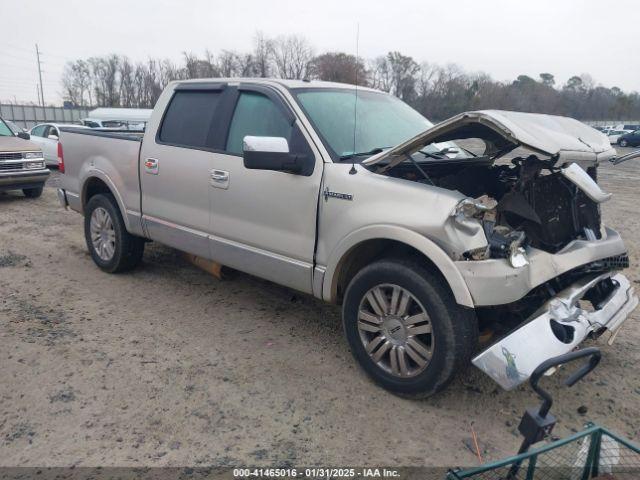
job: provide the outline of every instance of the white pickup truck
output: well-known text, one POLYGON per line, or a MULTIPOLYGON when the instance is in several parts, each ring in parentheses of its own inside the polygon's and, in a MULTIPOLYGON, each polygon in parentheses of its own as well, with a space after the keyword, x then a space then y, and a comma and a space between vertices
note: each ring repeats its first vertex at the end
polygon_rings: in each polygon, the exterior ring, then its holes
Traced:
POLYGON ((401 395, 428 396, 443 388, 470 361, 508 390, 524 382, 543 360, 573 350, 587 337, 616 331, 638 304, 632 284, 618 271, 629 265, 625 247, 618 233, 601 224, 600 204, 610 197, 595 183, 598 163, 614 159, 615 152, 604 135, 578 121, 563 117, 499 111, 466 112, 435 126, 397 98, 371 89, 319 82, 254 79, 216 79, 172 82, 161 95, 143 135, 61 127, 61 172, 59 197, 62 204, 84 214, 86 243, 96 264, 107 273, 128 270, 141 262, 145 241, 155 241, 286 286, 342 306, 345 333, 354 356, 369 375, 382 386, 401 395), (475 139, 483 147, 474 153, 455 140, 475 139), (528 152, 507 162, 500 158, 518 148, 528 152))

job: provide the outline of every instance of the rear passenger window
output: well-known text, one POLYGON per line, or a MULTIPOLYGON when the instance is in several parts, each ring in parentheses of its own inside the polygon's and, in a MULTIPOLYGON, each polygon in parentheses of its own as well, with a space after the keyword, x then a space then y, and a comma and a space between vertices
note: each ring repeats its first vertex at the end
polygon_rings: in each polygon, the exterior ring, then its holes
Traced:
POLYGON ((255 136, 264 136, 283 137, 289 140, 292 127, 283 113, 269 98, 262 94, 250 92, 242 92, 239 97, 230 126, 226 147, 227 151, 234 154, 242 155, 244 137, 248 135, 255 136))
POLYGON ((176 91, 165 114, 161 128, 159 138, 161 142, 181 146, 199 148, 208 146, 208 139, 213 118, 221 96, 221 91, 176 91))

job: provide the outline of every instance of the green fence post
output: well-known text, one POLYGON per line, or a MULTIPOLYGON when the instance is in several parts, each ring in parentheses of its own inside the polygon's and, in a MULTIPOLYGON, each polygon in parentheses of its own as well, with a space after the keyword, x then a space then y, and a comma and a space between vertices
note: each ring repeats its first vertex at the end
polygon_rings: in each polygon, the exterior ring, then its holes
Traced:
POLYGON ((582 480, 587 480, 598 475, 598 467, 600 456, 600 448, 602 432, 599 428, 593 432, 590 437, 590 442, 588 456, 583 471, 582 480))
POLYGON ((527 469, 526 480, 534 480, 535 469, 537 461, 537 454, 533 454, 529 459, 529 463, 527 469))

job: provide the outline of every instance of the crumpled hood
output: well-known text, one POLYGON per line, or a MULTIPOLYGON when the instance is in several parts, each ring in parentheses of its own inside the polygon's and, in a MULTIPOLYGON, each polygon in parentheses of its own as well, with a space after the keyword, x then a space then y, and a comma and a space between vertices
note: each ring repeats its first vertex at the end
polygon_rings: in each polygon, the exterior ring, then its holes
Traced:
POLYGON ((11 152, 34 151, 39 151, 42 149, 34 143, 27 140, 22 139, 16 136, 0 136, 0 152, 11 152))
POLYGON ((557 157, 560 164, 566 161, 588 161, 599 162, 613 158, 617 154, 604 134, 575 119, 552 115, 494 110, 484 110, 461 113, 428 129, 404 143, 373 156, 364 161, 364 165, 371 165, 390 158, 393 164, 403 160, 404 155, 412 153, 426 145, 468 138, 481 138, 488 144, 487 155, 499 157, 520 146, 551 157, 557 157), (394 157, 401 157, 394 161, 394 157))

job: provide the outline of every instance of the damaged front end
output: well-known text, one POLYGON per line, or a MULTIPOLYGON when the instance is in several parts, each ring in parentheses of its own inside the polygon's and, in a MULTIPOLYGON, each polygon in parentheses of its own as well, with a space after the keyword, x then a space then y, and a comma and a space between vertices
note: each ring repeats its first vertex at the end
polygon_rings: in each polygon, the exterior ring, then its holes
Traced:
POLYGON ((629 281, 616 271, 629 266, 625 247, 618 233, 602 225, 600 205, 612 197, 597 185, 597 169, 600 162, 615 158, 615 152, 604 135, 573 119, 515 112, 484 111, 465 113, 437 125, 411 140, 371 158, 364 163, 377 173, 459 192, 464 196, 450 214, 450 222, 456 229, 469 235, 482 229, 487 244, 462 250, 450 248, 449 252, 466 282, 475 306, 481 329, 494 343, 473 359, 473 363, 506 389, 512 389, 527 379, 536 367, 546 359, 571 351, 586 338, 610 331, 613 335, 639 302, 629 281), (486 148, 479 156, 451 142, 479 138, 486 148), (504 156, 517 148, 527 151, 506 161, 504 156))

